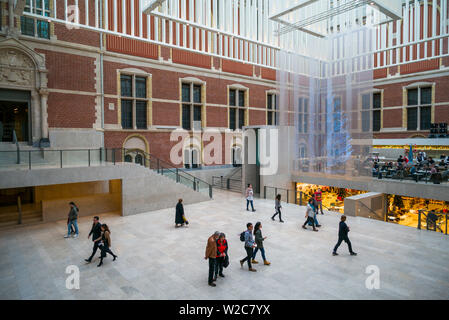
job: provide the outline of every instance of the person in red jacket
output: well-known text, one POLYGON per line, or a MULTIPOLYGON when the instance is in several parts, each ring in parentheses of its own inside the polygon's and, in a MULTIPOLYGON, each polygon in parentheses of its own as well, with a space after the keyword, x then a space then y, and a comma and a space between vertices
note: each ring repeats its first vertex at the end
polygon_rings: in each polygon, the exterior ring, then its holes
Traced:
POLYGON ((322 193, 321 189, 318 188, 316 192, 314 194, 317 206, 316 208, 316 212, 318 213, 318 209, 320 209, 322 216, 324 213, 323 214, 322 199, 322 193))
POLYGON ((217 241, 217 256, 216 261, 215 272, 214 281, 216 281, 218 275, 221 277, 226 277, 223 273, 223 269, 224 265, 227 255, 228 249, 228 245, 225 234, 221 233, 218 240, 217 241))

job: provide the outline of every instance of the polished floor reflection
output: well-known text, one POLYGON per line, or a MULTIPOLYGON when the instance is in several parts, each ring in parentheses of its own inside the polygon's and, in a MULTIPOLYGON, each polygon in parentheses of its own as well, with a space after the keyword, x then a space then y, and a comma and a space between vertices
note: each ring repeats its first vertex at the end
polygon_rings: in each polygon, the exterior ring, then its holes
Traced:
POLYGON ((174 208, 127 217, 108 215, 100 217, 111 227, 112 249, 120 257, 114 263, 109 256, 101 268, 97 268, 98 256, 90 265, 83 262, 91 253, 92 243, 87 237, 91 222, 91 218, 82 218, 79 223, 81 233, 79 239, 63 239, 67 221, 16 228, 0 231, 0 299, 7 299, 449 299, 449 238, 441 234, 378 221, 349 217, 347 222, 351 228, 350 237, 355 251, 360 254, 356 257, 349 256, 344 242, 339 250, 340 256, 334 258, 331 253, 337 238, 339 213, 327 212, 318 218, 322 228, 318 233, 299 229, 304 220, 304 207, 285 204, 282 212, 284 224, 271 221, 270 217, 274 212, 274 200, 255 200, 257 212, 246 212, 243 198, 235 194, 215 191, 214 200, 184 207, 190 223, 188 228, 174 228, 174 208), (256 265, 257 273, 251 273, 241 268, 238 260, 244 257, 243 245, 238 236, 248 222, 262 221, 264 236, 268 236, 264 247, 271 266, 256 265), (206 239, 216 230, 226 233, 230 246, 230 265, 225 271, 226 278, 217 280, 217 288, 207 286, 207 263, 204 259, 206 239), (66 268, 70 264, 80 268, 80 290, 66 290, 66 268), (365 285, 367 266, 378 265, 380 272, 380 290, 368 290, 365 285))

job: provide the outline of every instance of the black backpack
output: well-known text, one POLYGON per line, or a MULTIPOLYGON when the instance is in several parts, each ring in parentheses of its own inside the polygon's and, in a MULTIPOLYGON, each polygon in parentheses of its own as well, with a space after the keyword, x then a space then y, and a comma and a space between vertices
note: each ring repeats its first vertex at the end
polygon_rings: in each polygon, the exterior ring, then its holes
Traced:
POLYGON ((240 235, 240 241, 245 242, 245 235, 246 231, 243 231, 240 235))

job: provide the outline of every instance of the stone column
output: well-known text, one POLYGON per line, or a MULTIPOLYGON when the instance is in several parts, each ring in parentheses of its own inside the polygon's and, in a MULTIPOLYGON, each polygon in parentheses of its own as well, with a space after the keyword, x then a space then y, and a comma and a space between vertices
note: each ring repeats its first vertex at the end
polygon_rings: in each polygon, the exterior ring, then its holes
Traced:
POLYGON ((37 91, 33 90, 31 94, 31 107, 32 115, 31 119, 32 129, 32 140, 33 144, 39 142, 42 136, 41 137, 42 129, 41 131, 41 126, 42 120, 41 122, 40 101, 40 97, 37 91))
POLYGON ((48 91, 45 89, 41 89, 39 92, 41 100, 41 142, 43 139, 46 143, 47 142, 49 141, 48 128, 48 120, 47 122, 48 114, 47 109, 48 91))

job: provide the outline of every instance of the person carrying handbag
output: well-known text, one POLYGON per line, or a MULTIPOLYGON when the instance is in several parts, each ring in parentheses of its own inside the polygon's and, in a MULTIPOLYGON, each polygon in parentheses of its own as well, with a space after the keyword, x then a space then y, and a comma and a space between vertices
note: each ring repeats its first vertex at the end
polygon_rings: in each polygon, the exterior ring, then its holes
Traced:
MULTIPOLYGON (((219 237, 217 241, 217 255, 215 268, 215 272, 214 281, 216 281, 217 277, 217 275, 224 278, 225 276, 223 273, 223 268, 225 264, 225 261, 227 257, 228 248, 228 244, 224 233, 220 233, 219 237)), ((227 265, 228 263, 229 265, 229 259, 228 261, 227 265)))

